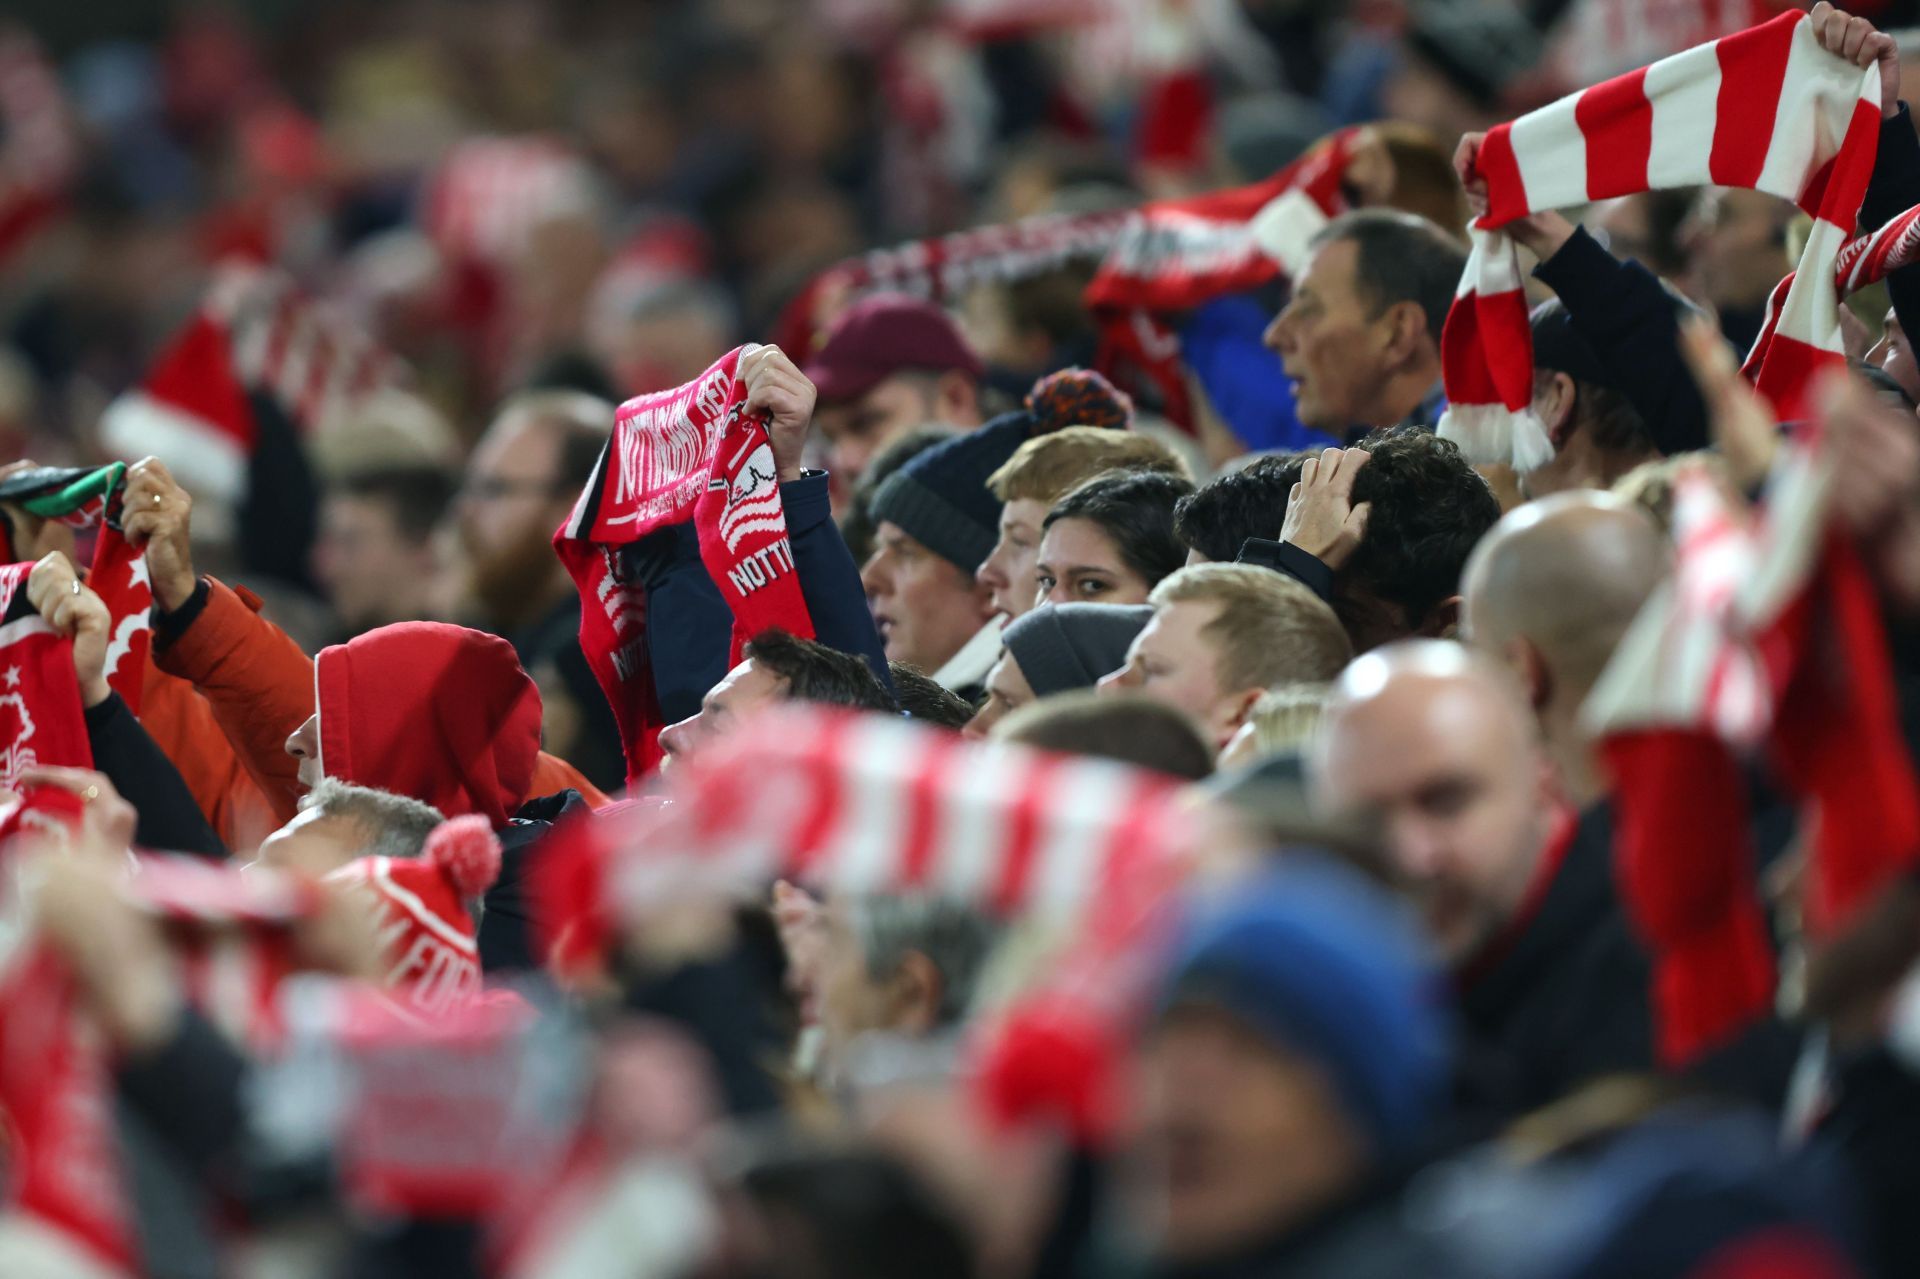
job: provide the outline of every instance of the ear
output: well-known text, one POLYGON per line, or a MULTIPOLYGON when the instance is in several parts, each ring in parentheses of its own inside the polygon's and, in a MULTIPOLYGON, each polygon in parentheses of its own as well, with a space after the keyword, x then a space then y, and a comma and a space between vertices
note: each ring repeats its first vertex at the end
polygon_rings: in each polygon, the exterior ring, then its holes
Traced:
POLYGON ((1553 690, 1552 674, 1538 648, 1524 637, 1516 637, 1508 642, 1505 654, 1508 666, 1516 673, 1526 692, 1530 704, 1537 713, 1551 700, 1553 690))
POLYGON ((1391 305, 1382 318, 1386 321, 1385 354, 1391 362, 1396 364, 1413 361, 1424 346, 1432 346, 1424 311, 1416 302, 1404 301, 1391 305))
POLYGON ((1267 690, 1259 686, 1227 695, 1216 706, 1216 731, 1215 751, 1221 750, 1247 720, 1254 706, 1267 690))
POLYGON ((1455 638, 1458 629, 1461 600, 1460 595, 1452 595, 1439 602, 1421 619, 1414 632, 1415 637, 1428 638, 1455 638))
POLYGON ((978 414, 978 393, 974 382, 964 373, 958 370, 948 370, 940 375, 935 384, 934 401, 937 418, 955 425, 963 425, 978 414))
POLYGON ((887 996, 894 1026, 901 1031, 915 1035, 925 1035, 936 1029, 940 1021, 940 1007, 944 993, 941 975, 930 959, 919 951, 909 951, 903 957, 897 970, 887 984, 887 996))
POLYGON ((1564 372, 1554 372, 1549 377, 1541 393, 1535 397, 1535 411, 1547 429, 1555 450, 1562 448, 1574 430, 1574 413, 1576 402, 1575 384, 1572 378, 1564 372))

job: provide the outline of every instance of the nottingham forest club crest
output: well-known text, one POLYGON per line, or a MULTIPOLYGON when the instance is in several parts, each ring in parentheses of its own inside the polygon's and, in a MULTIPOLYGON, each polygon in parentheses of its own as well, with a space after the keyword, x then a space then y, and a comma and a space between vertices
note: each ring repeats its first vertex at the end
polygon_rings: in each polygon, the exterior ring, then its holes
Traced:
POLYGON ((22 671, 18 665, 7 666, 0 676, 0 784, 12 789, 22 773, 38 766, 39 760, 32 741, 36 732, 36 725, 20 689, 22 671))

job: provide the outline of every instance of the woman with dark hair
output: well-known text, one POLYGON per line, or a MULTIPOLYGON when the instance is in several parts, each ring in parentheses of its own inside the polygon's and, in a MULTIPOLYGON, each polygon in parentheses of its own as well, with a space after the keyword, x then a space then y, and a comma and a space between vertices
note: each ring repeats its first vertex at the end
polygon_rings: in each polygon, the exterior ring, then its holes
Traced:
POLYGON ((1174 506, 1195 489, 1186 478, 1158 472, 1110 471, 1089 479, 1059 499, 1046 515, 1036 566, 1036 603, 1143 604, 1155 584, 1184 565, 1187 549, 1174 533, 1174 506))

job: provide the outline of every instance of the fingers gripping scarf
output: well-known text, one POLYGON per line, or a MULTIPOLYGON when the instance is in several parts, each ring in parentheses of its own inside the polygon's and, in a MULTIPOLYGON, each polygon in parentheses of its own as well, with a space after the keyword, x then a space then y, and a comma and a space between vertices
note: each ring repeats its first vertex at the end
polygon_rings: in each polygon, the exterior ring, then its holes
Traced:
POLYGON ((1489 191, 1490 210, 1471 228, 1471 254, 1444 332, 1441 357, 1449 408, 1439 430, 1476 461, 1506 462, 1525 472, 1552 457, 1551 443, 1532 409, 1533 367, 1528 311, 1516 245, 1500 228, 1530 214, 1653 190, 1709 184, 1764 192, 1793 202, 1815 220, 1797 271, 1781 289, 1744 369, 1785 419, 1804 416, 1803 400, 1818 371, 1845 362, 1837 317, 1836 260, 1852 234, 1878 148, 1880 76, 1822 50, 1805 14, 1793 13, 1602 83, 1488 132, 1476 163, 1489 191))

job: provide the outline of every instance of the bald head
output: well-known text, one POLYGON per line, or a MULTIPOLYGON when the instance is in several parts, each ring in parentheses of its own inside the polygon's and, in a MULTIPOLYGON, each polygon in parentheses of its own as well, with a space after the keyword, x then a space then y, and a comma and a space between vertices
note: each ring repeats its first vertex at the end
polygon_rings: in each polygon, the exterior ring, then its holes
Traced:
POLYGON ((1434 942, 1453 962, 1468 962, 1518 910, 1537 866, 1551 816, 1544 765, 1531 712, 1509 674, 1482 656, 1447 641, 1421 641, 1390 645, 1351 663, 1336 685, 1309 763, 1314 796, 1330 812, 1378 821, 1397 870, 1422 908, 1434 942))
POLYGON ((1467 640, 1482 652, 1513 663, 1515 641, 1526 641, 1544 666, 1555 695, 1584 699, 1645 600, 1670 569, 1670 548, 1659 530, 1637 506, 1604 492, 1572 492, 1525 504, 1506 515, 1477 547, 1463 576, 1463 620, 1467 640))

